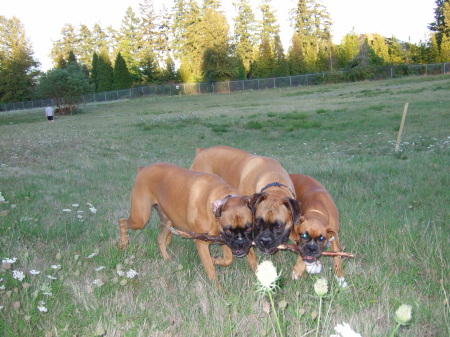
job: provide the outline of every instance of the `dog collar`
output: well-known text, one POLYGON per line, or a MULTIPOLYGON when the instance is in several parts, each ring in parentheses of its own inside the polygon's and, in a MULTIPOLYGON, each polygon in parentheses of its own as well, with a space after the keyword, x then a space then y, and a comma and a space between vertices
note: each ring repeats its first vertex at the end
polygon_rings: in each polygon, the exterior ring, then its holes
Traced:
POLYGON ((290 191, 294 198, 295 200, 296 196, 295 193, 287 186, 283 184, 276 182, 272 182, 274 183, 271 183, 267 185, 263 188, 262 188, 260 192, 262 192, 270 187, 276 186, 279 187, 284 187, 288 189, 290 191))

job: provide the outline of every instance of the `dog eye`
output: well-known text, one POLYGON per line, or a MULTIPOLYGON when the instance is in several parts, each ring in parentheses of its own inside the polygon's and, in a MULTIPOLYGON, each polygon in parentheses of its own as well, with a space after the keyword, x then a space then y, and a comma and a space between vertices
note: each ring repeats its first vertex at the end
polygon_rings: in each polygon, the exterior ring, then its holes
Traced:
POLYGON ((276 227, 276 229, 280 230, 284 228, 285 227, 284 224, 277 224, 276 227))
POLYGON ((252 231, 252 227, 248 227, 246 230, 246 232, 251 232, 252 231))
POLYGON ((320 242, 324 242, 326 239, 322 234, 318 239, 320 242))
POLYGON ((309 239, 309 235, 307 233, 303 233, 302 235, 301 233, 301 238, 307 240, 305 239, 309 239))
POLYGON ((226 229, 225 232, 227 235, 231 235, 232 233, 233 232, 229 229, 226 229))

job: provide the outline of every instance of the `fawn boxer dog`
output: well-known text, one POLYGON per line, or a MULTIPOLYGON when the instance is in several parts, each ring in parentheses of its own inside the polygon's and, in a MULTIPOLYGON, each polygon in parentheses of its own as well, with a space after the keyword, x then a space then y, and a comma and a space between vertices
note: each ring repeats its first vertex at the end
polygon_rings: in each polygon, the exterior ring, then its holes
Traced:
POLYGON ((250 203, 253 213, 254 221, 253 233, 256 246, 265 254, 271 254, 277 251, 277 246, 284 242, 288 239, 291 228, 299 222, 301 213, 300 203, 295 198, 294 187, 288 174, 278 162, 271 158, 255 155, 245 151, 226 146, 216 146, 205 149, 197 148, 195 158, 190 170, 213 173, 223 178, 226 182, 239 191, 243 195, 253 195, 250 203))
POLYGON ((172 240, 171 226, 184 232, 205 233, 214 236, 221 235, 227 244, 222 246, 223 258, 212 258, 209 251, 210 242, 194 239, 201 260, 209 278, 215 285, 219 287, 214 265, 229 266, 232 262, 232 254, 241 257, 247 255, 247 261, 252 269, 256 271, 257 265, 256 257, 253 250, 249 253, 252 243, 252 212, 249 205, 250 197, 245 197, 238 196, 238 191, 230 186, 221 178, 212 174, 196 172, 167 163, 156 163, 139 169, 135 181, 131 194, 131 209, 128 219, 119 219, 120 236, 119 247, 124 250, 128 243, 127 229, 141 229, 146 225, 150 218, 152 207, 158 212, 162 226, 157 240, 159 248, 164 260, 168 260, 167 246, 172 240))
MULTIPOLYGON (((289 174, 294 185, 297 199, 301 202, 302 214, 299 225, 297 225, 291 230, 290 239, 295 242, 299 249, 301 255, 294 266, 292 272, 293 279, 298 279, 306 269, 311 273, 317 273, 321 271, 321 268, 317 261, 329 241, 332 251, 339 252, 340 248, 338 235, 339 227, 339 213, 335 204, 331 196, 322 184, 313 178, 309 176, 301 174, 289 174)), ((346 287, 342 265, 341 257, 336 255, 333 259, 335 276, 340 287, 346 287)))

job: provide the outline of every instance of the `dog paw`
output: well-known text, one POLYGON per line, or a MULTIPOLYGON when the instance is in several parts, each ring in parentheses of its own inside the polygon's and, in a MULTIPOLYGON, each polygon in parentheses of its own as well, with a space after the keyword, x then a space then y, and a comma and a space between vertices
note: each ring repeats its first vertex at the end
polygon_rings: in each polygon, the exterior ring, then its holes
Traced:
POLYGON ((292 272, 291 277, 293 281, 297 281, 299 279, 298 275, 294 272, 292 272))
POLYGON ((316 261, 313 263, 306 263, 306 271, 310 274, 318 274, 320 273, 322 269, 322 264, 319 262, 321 261, 316 261))
POLYGON ((346 288, 348 287, 348 283, 346 282, 344 277, 336 277, 338 276, 335 277, 338 283, 338 286, 341 288, 346 288))

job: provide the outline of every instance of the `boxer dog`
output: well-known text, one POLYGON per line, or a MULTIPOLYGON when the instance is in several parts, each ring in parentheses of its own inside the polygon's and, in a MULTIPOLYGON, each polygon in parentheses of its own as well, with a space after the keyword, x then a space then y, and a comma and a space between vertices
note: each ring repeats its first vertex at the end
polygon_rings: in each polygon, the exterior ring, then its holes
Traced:
POLYGON ((212 173, 221 177, 230 185, 238 190, 240 194, 253 196, 250 202, 253 214, 253 233, 256 246, 265 254, 272 254, 277 251, 277 246, 283 243, 288 239, 291 228, 299 222, 301 213, 300 203, 295 198, 294 187, 287 173, 277 161, 271 158, 255 155, 245 151, 225 146, 216 146, 205 149, 197 148, 194 161, 190 169, 196 171, 212 173))
POLYGON ((210 242, 194 239, 201 260, 209 278, 217 287, 219 286, 214 265, 229 266, 232 262, 233 254, 239 257, 247 256, 247 261, 252 269, 256 271, 257 265, 256 257, 253 250, 249 253, 252 243, 252 212, 249 205, 250 197, 242 197, 221 178, 212 174, 196 172, 167 163, 156 163, 139 169, 135 181, 131 194, 131 209, 128 219, 119 219, 120 236, 119 247, 124 250, 128 243, 127 229, 141 229, 146 225, 150 218, 152 208, 155 208, 159 215, 162 227, 157 240, 158 246, 164 260, 168 260, 167 246, 172 240, 171 226, 184 232, 205 233, 212 236, 221 235, 227 244, 222 246, 223 258, 212 258, 209 251, 210 242))
MULTIPOLYGON (((301 255, 297 260, 292 271, 292 278, 296 280, 302 275, 305 269, 311 273, 319 273, 321 270, 321 266, 317 261, 328 243, 330 243, 332 251, 340 252, 340 248, 338 235, 339 227, 339 213, 335 204, 331 196, 322 184, 313 178, 309 176, 301 174, 289 174, 294 185, 297 198, 301 203, 302 215, 300 219, 300 224, 295 226, 291 231, 290 239, 295 242, 299 249, 301 255)), ((341 257, 336 255, 333 259, 335 276, 340 287, 346 287, 342 265, 341 257)))

